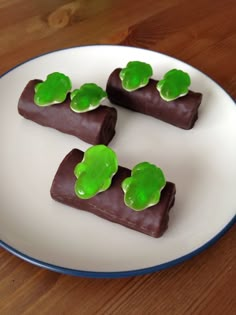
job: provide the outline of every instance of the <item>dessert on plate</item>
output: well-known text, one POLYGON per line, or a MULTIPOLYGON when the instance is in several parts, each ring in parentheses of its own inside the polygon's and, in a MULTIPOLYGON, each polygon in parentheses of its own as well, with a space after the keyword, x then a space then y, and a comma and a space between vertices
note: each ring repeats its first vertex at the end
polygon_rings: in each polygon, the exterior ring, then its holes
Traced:
POLYGON ((115 129, 117 118, 117 113, 116 109, 108 106, 100 105, 107 93, 93 83, 85 84, 82 87, 71 92, 71 84, 70 79, 63 74, 56 72, 49 75, 45 81, 37 80, 32 80, 28 82, 21 95, 18 104, 18 111, 20 115, 41 125, 53 128, 65 133, 76 136, 82 140, 91 144, 108 144, 112 139, 115 133, 115 129))
POLYGON ((181 70, 173 69, 167 72, 160 81, 155 80, 151 78, 153 73, 152 67, 146 63, 138 61, 130 61, 124 69, 119 68, 115 69, 110 75, 107 82, 106 91, 109 99, 111 103, 151 116, 178 127, 185 129, 192 129, 198 117, 198 109, 201 103, 202 98, 202 94, 188 89, 191 82, 189 75, 181 70))
POLYGON ((165 180, 162 170, 154 165, 147 162, 142 162, 135 166, 132 171, 124 167, 118 165, 116 155, 113 150, 103 145, 98 145, 89 148, 85 153, 75 148, 67 154, 59 166, 52 183, 50 192, 53 199, 69 206, 90 212, 100 217, 113 222, 156 238, 162 236, 168 226, 169 212, 174 204, 176 189, 174 184, 165 180))

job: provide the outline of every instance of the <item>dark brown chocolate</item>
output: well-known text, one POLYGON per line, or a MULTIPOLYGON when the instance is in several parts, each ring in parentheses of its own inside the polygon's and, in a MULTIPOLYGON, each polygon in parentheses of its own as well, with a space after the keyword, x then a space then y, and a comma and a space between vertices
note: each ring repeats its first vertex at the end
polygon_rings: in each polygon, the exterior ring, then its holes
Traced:
POLYGON ((129 169, 119 166, 118 172, 114 176, 112 180, 112 184, 108 190, 104 191, 89 199, 84 200, 77 197, 74 191, 74 187, 76 179, 74 175, 74 169, 77 163, 82 161, 84 153, 77 149, 73 149, 64 159, 61 163, 54 178, 51 188, 51 194, 52 198, 62 203, 79 209, 88 211, 110 221, 120 224, 127 227, 149 235, 153 237, 160 237, 164 232, 167 229, 169 216, 169 209, 173 206, 176 192, 174 183, 168 182, 161 193, 161 201, 156 205, 139 212, 133 210, 126 206, 124 202, 124 194, 121 187, 121 183, 125 178, 130 176, 131 172, 129 169))
POLYGON ((41 125, 53 128, 65 133, 76 136, 82 140, 91 144, 109 144, 115 133, 115 127, 117 119, 117 113, 116 109, 106 106, 101 105, 97 109, 83 113, 75 113, 70 108, 70 103, 69 94, 66 100, 62 103, 46 107, 37 106, 34 102, 34 86, 41 81, 39 80, 31 80, 27 85, 21 95, 18 104, 18 111, 20 115, 41 125))
POLYGON ((119 75, 121 69, 119 68, 113 71, 109 77, 106 89, 109 100, 113 103, 144 114, 152 116, 175 126, 185 129, 191 129, 198 117, 198 111, 202 98, 202 94, 190 91, 184 96, 172 101, 166 101, 161 98, 159 92, 156 88, 158 81, 150 79, 148 85, 135 91, 129 92, 122 88, 122 84, 119 75))

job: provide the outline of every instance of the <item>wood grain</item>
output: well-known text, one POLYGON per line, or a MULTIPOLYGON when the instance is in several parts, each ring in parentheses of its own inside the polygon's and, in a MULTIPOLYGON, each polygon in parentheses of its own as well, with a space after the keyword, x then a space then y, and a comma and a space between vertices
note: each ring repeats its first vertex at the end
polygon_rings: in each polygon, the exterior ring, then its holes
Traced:
POLYGON ((235 265, 236 253, 235 240, 236 232, 234 228, 215 244, 206 251, 186 262, 173 268, 156 273, 142 276, 119 279, 100 279, 78 278, 59 274, 39 268, 24 262, 3 250, 0 253, 0 263, 1 267, 0 274, 0 308, 1 314, 7 315, 12 314, 88 314, 185 314, 232 314, 236 307, 236 302, 234 298, 236 276, 235 265))
MULTIPOLYGON (((144 1, 110 0, 91 1, 36 0, 32 1, 22 0, 0 0, 0 74, 29 58, 53 50, 80 45, 93 44, 120 44, 147 48, 176 57, 200 69, 219 83, 232 95, 236 99, 236 8, 234 0, 200 0, 196 1, 178 0, 161 1, 149 0, 144 1)), ((234 226, 225 236, 207 250, 192 259, 172 268, 143 276, 120 279, 94 279, 66 276, 42 269, 23 261, 0 248, 0 315, 21 315, 54 314, 58 315, 125 314, 137 315, 156 314, 166 315, 197 314, 231 315, 236 313, 236 273, 235 269, 236 253, 236 230, 234 226)))

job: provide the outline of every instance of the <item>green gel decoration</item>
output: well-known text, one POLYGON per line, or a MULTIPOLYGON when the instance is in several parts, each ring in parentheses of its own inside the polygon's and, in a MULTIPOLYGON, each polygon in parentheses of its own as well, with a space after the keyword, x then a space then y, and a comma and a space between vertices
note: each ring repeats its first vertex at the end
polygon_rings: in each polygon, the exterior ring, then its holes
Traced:
POLYGON ((48 106, 56 103, 60 103, 64 102, 67 96, 67 93, 71 90, 72 86, 71 82, 69 77, 63 74, 58 72, 54 72, 54 73, 49 74, 44 82, 39 83, 35 85, 35 90, 34 101, 36 105, 41 106, 48 106))
POLYGON ((129 91, 133 91, 147 85, 151 76, 153 75, 153 71, 151 66, 148 64, 143 62, 137 61, 132 61, 127 64, 126 68, 124 68, 121 70, 119 75, 122 82, 122 86, 125 90, 129 91))
POLYGON ((154 165, 147 162, 141 162, 134 167, 131 173, 131 177, 126 178, 122 183, 122 188, 125 194, 124 197, 124 201, 127 206, 136 211, 140 211, 158 203, 161 195, 161 191, 165 185, 166 181, 163 173, 161 169, 154 165))
POLYGON ((100 192, 107 190, 110 186, 113 175, 117 172, 118 168, 118 162, 117 157, 114 151, 110 148, 104 145, 96 145, 91 147, 84 153, 84 157, 82 161, 75 166, 74 173, 77 179, 75 185, 75 192, 78 197, 82 199, 88 199, 94 196, 100 192))
POLYGON ((190 76, 186 73, 181 70, 173 69, 172 69, 165 74, 162 80, 158 81, 157 88, 160 93, 160 95, 164 100, 169 101, 176 99, 187 94, 188 92, 188 87, 190 86, 191 82, 190 76))
POLYGON ((97 85, 93 83, 87 83, 83 85, 78 89, 74 90, 71 94, 71 101, 70 106, 72 110, 79 113, 89 111, 94 109, 98 107, 103 99, 107 97, 107 93, 100 87, 97 85))

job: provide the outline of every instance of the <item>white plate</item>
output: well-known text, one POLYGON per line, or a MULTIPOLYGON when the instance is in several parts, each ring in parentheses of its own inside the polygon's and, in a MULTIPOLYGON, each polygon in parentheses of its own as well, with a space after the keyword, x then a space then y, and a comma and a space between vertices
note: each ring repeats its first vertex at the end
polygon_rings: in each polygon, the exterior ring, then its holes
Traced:
POLYGON ((236 199, 235 195, 236 179, 236 108, 233 101, 222 88, 205 75, 187 64, 165 55, 142 49, 118 46, 105 46, 101 45, 65 49, 37 57, 11 70, 2 77, 0 83, 1 104, 0 127, 0 141, 1 145, 0 166, 1 189, 0 194, 0 237, 2 246, 13 253, 37 265, 68 274, 98 277, 115 277, 135 275, 163 269, 193 256, 218 239, 235 221, 236 199), (47 74, 56 71, 63 72, 71 77, 74 88, 86 82, 94 82, 105 88, 107 78, 114 68, 125 66, 130 60, 140 60, 151 64, 154 70, 154 78, 160 79, 163 74, 172 68, 178 68, 188 72, 192 79, 191 90, 203 92, 203 99, 199 112, 199 118, 192 130, 183 130, 153 118, 118 107, 118 120, 115 137, 109 145, 117 152, 120 164, 131 168, 140 161, 147 160, 160 166, 164 171, 168 180, 174 182, 177 187, 176 202, 170 213, 169 227, 163 237, 156 239, 107 221, 89 213, 65 206, 52 200, 49 193, 52 180, 59 164, 66 154, 73 148, 85 149, 90 146, 76 138, 36 124, 21 117, 17 111, 17 103, 22 90, 29 80, 35 78, 44 79, 47 74))

